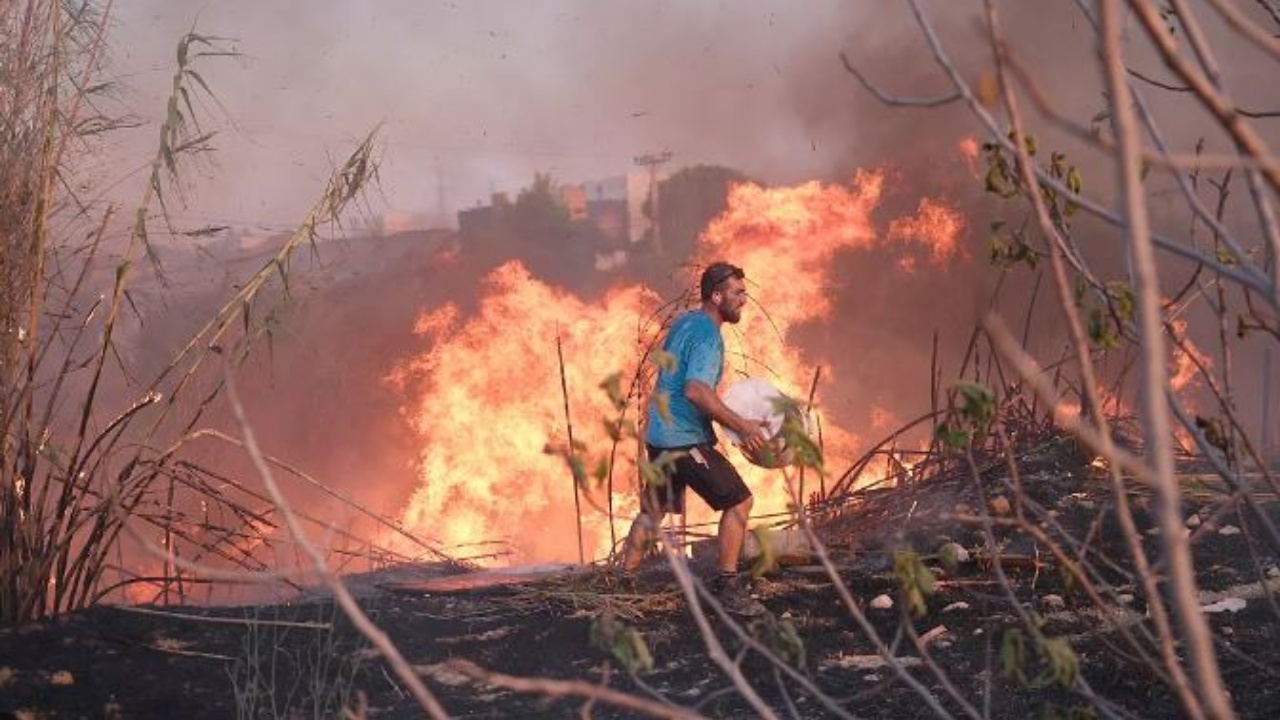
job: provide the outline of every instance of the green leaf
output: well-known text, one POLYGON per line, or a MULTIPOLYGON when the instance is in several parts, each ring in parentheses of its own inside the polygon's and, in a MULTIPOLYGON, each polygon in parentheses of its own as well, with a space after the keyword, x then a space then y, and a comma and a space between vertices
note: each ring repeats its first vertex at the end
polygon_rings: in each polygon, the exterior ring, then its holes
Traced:
POLYGON ((1110 319, 1101 308, 1092 308, 1089 313, 1088 332, 1091 342, 1100 349, 1111 350, 1119 347, 1118 336, 1110 319))
POLYGON ((899 581, 904 601, 909 609, 918 617, 923 615, 927 612, 926 598, 934 592, 936 579, 932 572, 914 551, 904 551, 894 554, 894 573, 899 581))
POLYGON ((593 621, 590 630, 590 640, 594 646, 611 654, 629 674, 641 674, 653 671, 654 661, 643 636, 638 630, 619 619, 611 611, 607 610, 593 621))
POLYGON ((1004 676, 1022 687, 1028 686, 1026 674, 1024 669, 1027 663, 1027 651, 1025 638, 1022 632, 1015 628, 1009 628, 1003 633, 1000 655, 1000 660, 1004 676))
POLYGON ((660 369, 667 372, 674 372, 678 366, 678 361, 675 355, 669 353, 658 349, 651 354, 651 361, 660 369))
POLYGON ((672 420, 670 409, 670 400, 669 396, 666 392, 660 391, 653 396, 653 401, 659 415, 665 422, 670 423, 672 420))
POLYGON ((1039 649, 1047 667, 1036 677, 1036 684, 1041 686, 1053 684, 1065 689, 1070 689, 1075 683, 1079 675, 1079 659, 1066 638, 1045 638, 1039 649))
POLYGON ((784 421, 784 432, 788 449, 793 455, 792 463, 797 466, 810 468, 821 474, 825 472, 825 462, 821 448, 813 438, 801 428, 791 433, 786 432, 787 425, 784 421))
POLYGON ((963 548, 955 542, 946 542, 939 550, 939 557, 945 569, 950 573, 955 573, 959 566, 959 553, 963 548))
POLYGON ((806 670, 806 644, 791 620, 787 618, 780 618, 767 611, 751 623, 750 628, 752 635, 769 648, 778 656, 791 665, 802 671, 806 670))
POLYGON ((687 455, 686 451, 668 451, 661 452, 654 460, 649 460, 642 454, 638 460, 637 464, 641 477, 643 487, 654 486, 662 487, 667 484, 669 475, 674 471, 675 462, 681 457, 687 455))
POLYGON ((1016 187, 1009 179, 1006 167, 1001 164, 997 164, 993 163, 989 168, 985 178, 985 188, 986 192, 996 194, 1004 198, 1010 198, 1016 195, 1016 187))
POLYGON ((1077 167, 1071 165, 1066 177, 1066 187, 1074 193, 1078 195, 1082 189, 1082 177, 1077 167))
POLYGON ((997 410, 995 394, 983 384, 967 381, 960 381, 953 386, 962 402, 959 409, 962 416, 977 426, 984 426, 994 419, 997 410))
POLYGON ((751 530, 759 548, 760 552, 753 563, 751 570, 752 577, 758 578, 777 569, 777 560, 774 545, 774 532, 769 526, 758 526, 751 530))
POLYGON ((1231 266, 1237 264, 1236 258, 1227 247, 1223 245, 1219 245, 1215 250, 1216 259, 1223 265, 1231 266))
POLYGON ((953 449, 963 449, 969 443, 970 437, 968 432, 959 429, 951 428, 947 423, 940 423, 935 428, 935 437, 948 448, 953 449))
POLYGON ((1118 282, 1108 283, 1107 288, 1108 295, 1111 299, 1114 311, 1119 319, 1123 322, 1127 322, 1133 319, 1136 302, 1132 290, 1126 283, 1118 282))

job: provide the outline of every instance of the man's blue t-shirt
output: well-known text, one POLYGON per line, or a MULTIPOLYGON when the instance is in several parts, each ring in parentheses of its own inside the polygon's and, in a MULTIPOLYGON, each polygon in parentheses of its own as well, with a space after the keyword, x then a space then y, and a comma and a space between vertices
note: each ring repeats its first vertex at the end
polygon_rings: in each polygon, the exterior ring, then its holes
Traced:
POLYGON ((674 357, 674 370, 660 369, 647 412, 646 443, 657 448, 676 448, 716 442, 710 419, 688 400, 684 393, 685 382, 692 380, 700 381, 715 391, 721 378, 724 359, 724 343, 718 327, 711 317, 700 309, 687 312, 673 322, 663 346, 663 351, 674 357), (669 405, 669 420, 664 420, 657 407, 656 398, 660 393, 665 394, 669 405))

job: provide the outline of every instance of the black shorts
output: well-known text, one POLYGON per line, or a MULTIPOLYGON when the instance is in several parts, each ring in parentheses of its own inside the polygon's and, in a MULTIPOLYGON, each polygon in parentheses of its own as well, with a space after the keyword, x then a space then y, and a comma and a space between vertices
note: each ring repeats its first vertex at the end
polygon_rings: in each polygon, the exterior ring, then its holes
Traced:
POLYGON ((641 501, 642 509, 651 514, 655 511, 684 513, 684 488, 689 487, 714 510, 721 511, 734 507, 752 495, 735 468, 713 445, 707 444, 681 448, 657 448, 646 444, 649 461, 655 461, 664 451, 680 452, 681 456, 676 461, 665 486, 654 486, 643 489, 641 501))

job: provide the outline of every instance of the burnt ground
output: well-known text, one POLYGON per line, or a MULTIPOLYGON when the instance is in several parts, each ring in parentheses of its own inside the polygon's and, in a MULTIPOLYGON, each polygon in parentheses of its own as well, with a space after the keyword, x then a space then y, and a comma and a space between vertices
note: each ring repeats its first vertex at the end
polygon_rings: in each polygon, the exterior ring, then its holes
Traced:
MULTIPOLYGON (((980 528, 962 519, 1010 489, 998 462, 985 472, 982 493, 959 473, 917 487, 861 492, 822 527, 841 577, 874 629, 951 714, 964 714, 932 669, 919 665, 920 651, 905 629, 927 638, 927 656, 977 712, 996 717, 1180 717, 1178 702, 1138 655, 1152 652, 1142 591, 1122 571, 1125 555, 1103 475, 1075 458, 1066 445, 1050 443, 1022 457, 1025 511, 1043 510, 1046 532, 1070 531, 1108 585, 1100 587, 1106 610, 1100 610, 1077 585, 1070 584, 1046 546, 1009 527, 996 528, 1001 559, 992 561, 980 528), (1021 605, 1036 616, 1044 635, 1065 640, 1078 662, 1080 681, 1071 692, 1046 679, 1050 666, 1026 633, 1018 673, 1005 671, 1020 623, 997 578, 997 561, 1021 605), (908 613, 893 559, 911 548, 939 578, 920 615, 908 613), (937 549, 953 540, 971 553, 948 571, 937 549), (871 601, 884 593, 894 600, 893 608, 876 609, 871 601)), ((327 599, 320 598, 283 605, 243 608, 158 610, 182 617, 129 608, 101 607, 0 633, 0 717, 329 717, 364 697, 369 718, 405 718, 423 715, 403 687, 327 599)), ((655 560, 634 588, 618 589, 602 571, 551 574, 533 582, 431 593, 387 580, 439 575, 438 568, 405 568, 373 578, 353 578, 363 606, 423 676, 450 713, 468 717, 579 716, 582 698, 552 699, 470 681, 448 663, 459 658, 513 676, 588 680, 720 718, 756 715, 710 656, 669 570, 655 560), (601 616, 611 627, 636 629, 652 657, 653 668, 631 677, 600 640, 601 616)), ((1185 479, 1204 604, 1212 609, 1233 598, 1244 602, 1237 610, 1210 613, 1222 668, 1241 717, 1280 717, 1280 613, 1272 603, 1276 557, 1214 482, 1189 471, 1185 479)), ((792 667, 853 716, 891 718, 933 717, 933 710, 889 668, 877 667, 876 650, 842 603, 830 578, 810 559, 794 557, 758 584, 757 593, 771 616, 746 625, 748 631, 787 657, 792 667)), ((830 710, 713 618, 712 627, 766 701, 785 717, 827 717, 830 710)), ((1154 543, 1145 492, 1130 493, 1147 543, 1154 543)), ((596 702, 595 717, 625 717, 633 714, 596 702)), ((1259 493, 1265 512, 1274 515, 1274 496, 1259 493)))

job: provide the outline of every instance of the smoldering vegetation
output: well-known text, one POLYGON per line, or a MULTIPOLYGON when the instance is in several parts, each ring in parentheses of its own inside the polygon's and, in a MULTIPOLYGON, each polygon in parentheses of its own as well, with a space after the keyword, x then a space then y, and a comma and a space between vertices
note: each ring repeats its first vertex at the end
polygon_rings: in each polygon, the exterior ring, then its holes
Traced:
MULTIPOLYGON (((1031 329, 1025 340, 1052 360, 1066 341, 1060 313, 1049 300, 1040 267, 996 267, 989 258, 993 222, 1025 226, 1027 212, 983 190, 986 158, 963 158, 959 143, 986 140, 960 103, 937 109, 897 109, 874 100, 844 66, 840 54, 883 91, 918 97, 946 94, 948 86, 905 8, 886 9, 869 34, 863 17, 827 31, 821 42, 799 43, 785 56, 787 109, 768 131, 719 123, 716 141, 749 146, 753 133, 783 132, 794 122, 807 158, 790 162, 776 157, 764 163, 767 173, 729 167, 748 182, 779 183, 809 179, 847 183, 858 169, 884 169, 887 192, 875 216, 883 232, 894 218, 911 216, 924 196, 957 208, 965 222, 960 257, 941 265, 923 258, 904 271, 894 245, 842 254, 831 262, 832 318, 797 329, 789 339, 834 380, 821 385, 819 399, 838 421, 860 430, 873 426, 873 414, 903 419, 927 407, 935 361, 944 375, 957 370, 978 319, 992 303, 1007 310, 1011 322, 1031 329)), ((638 247, 629 265, 608 273, 593 269, 594 239, 583 226, 525 224, 499 236, 462 238, 447 232, 393 239, 352 237, 309 253, 266 352, 247 365, 253 408, 275 453, 301 463, 344 492, 353 492, 392 516, 415 486, 417 448, 402 412, 408 399, 384 380, 397 361, 430 350, 410 333, 415 316, 451 301, 465 314, 475 309, 484 275, 506 260, 518 259, 540 280, 590 300, 619 285, 640 283, 670 297, 680 292, 696 248, 689 242, 658 258, 638 247)), ((1087 125, 1103 106, 1100 81, 1090 58, 1090 31, 1068 6, 1010 7, 1009 39, 1030 66, 1048 68, 1037 80, 1067 115, 1087 125)), ((196 265, 227 280, 203 293, 170 290, 147 310, 135 357, 148 368, 235 283, 236 269, 204 257, 196 265)), ((1113 190, 1106 156, 1050 125, 1036 140, 1043 153, 1062 152, 1078 167, 1088 192, 1104 196, 1113 190)), ((1122 279, 1127 264, 1116 231, 1086 214, 1075 219, 1083 255, 1101 278, 1122 279)), ((976 79, 988 62, 975 9, 947 9, 938 17, 939 34, 953 46, 976 49, 955 59, 962 75, 976 79)), ((1204 117, 1178 111, 1188 102, 1161 94, 1155 99, 1163 116, 1179 119, 1164 129, 1172 144, 1221 143, 1204 117)), ((1157 216, 1162 232, 1182 233, 1191 220, 1170 180, 1155 177, 1170 211, 1157 216)), ((696 27, 671 40, 667 61, 716 65, 696 57, 696 27)), ((710 73, 711 100, 730 103, 742 84, 710 73)), ((1258 92, 1250 101, 1266 107, 1268 84, 1249 81, 1251 62, 1239 62, 1242 86, 1258 92)), ((608 66, 636 74, 648 61, 621 53, 609 56, 608 66)), ((689 99, 683 91, 645 111, 664 118, 689 99)), ((1242 377, 1253 377, 1259 354, 1245 351, 1236 358, 1242 377)), ((1228 204, 1225 223, 1243 228, 1256 220, 1228 204)), ((614 108, 627 104, 615 85, 596 101, 614 108)), ((747 268, 756 283, 779 282, 766 269, 747 268)), ((703 149, 685 146, 682 157, 717 154, 712 144, 703 149)), ((1245 395, 1241 414, 1252 419, 1260 412, 1245 395)), ((703 215, 679 231, 694 238, 703 215)), ((681 134, 696 139, 709 129, 691 127, 681 134)), ((1128 364, 1119 357, 1110 365, 1117 377, 1128 364)), ((554 116, 530 124, 555 125, 554 116)))

